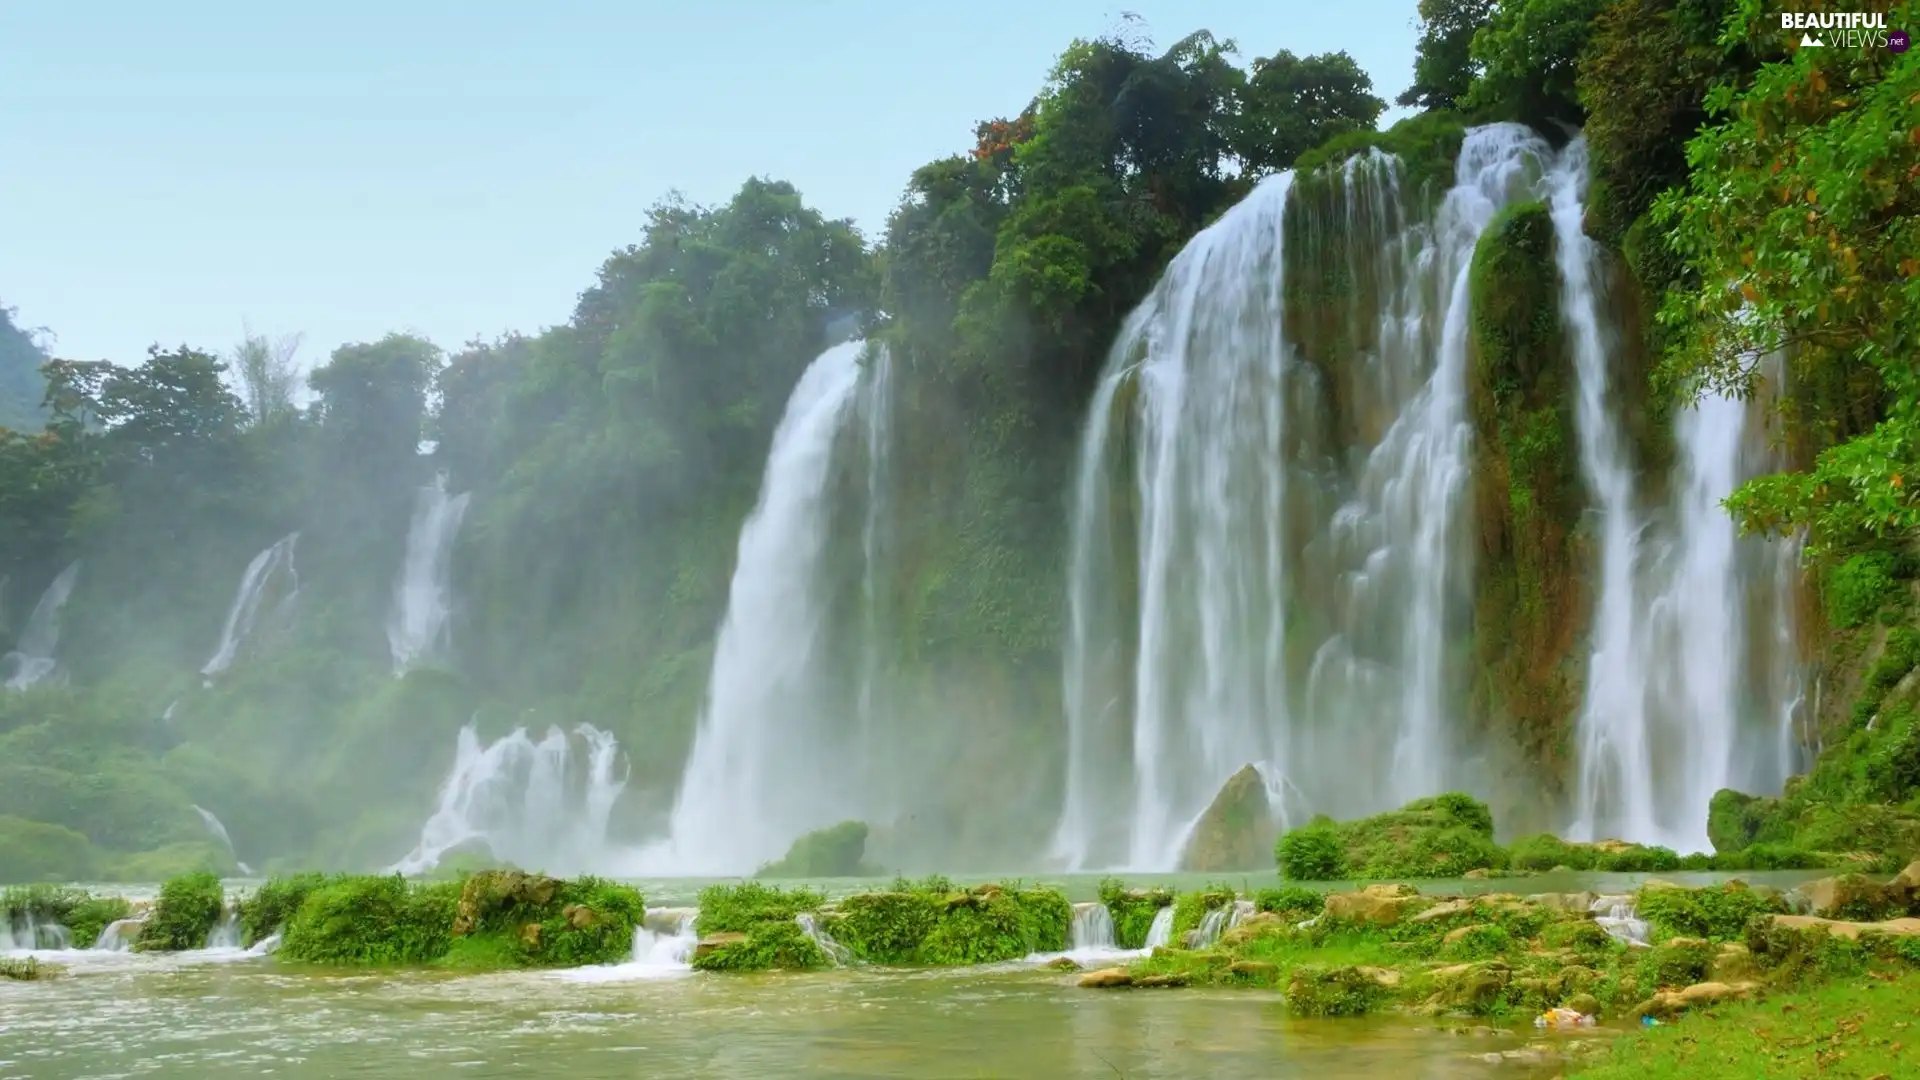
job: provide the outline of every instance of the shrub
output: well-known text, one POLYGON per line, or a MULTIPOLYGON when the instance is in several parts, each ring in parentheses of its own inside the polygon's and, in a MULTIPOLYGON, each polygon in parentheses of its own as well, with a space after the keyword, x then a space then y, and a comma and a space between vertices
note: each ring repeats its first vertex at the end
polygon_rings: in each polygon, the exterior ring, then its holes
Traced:
POLYGON ((139 951, 183 951, 203 948, 224 911, 224 889, 218 875, 205 871, 169 879, 163 884, 156 902, 134 947, 139 951))
POLYGON ((1301 919, 1318 915, 1325 907, 1325 894, 1313 889, 1294 886, 1277 889, 1262 889, 1255 895, 1256 910, 1279 914, 1292 919, 1301 919))
POLYGON ((320 873, 307 873, 271 879, 252 894, 242 899, 239 904, 243 944, 250 946, 284 927, 312 891, 324 885, 327 879, 320 873))
POLYGON ((1845 629, 1863 625, 1875 616, 1897 588, 1895 580, 1896 560, 1891 552, 1868 552, 1853 555, 1830 568, 1826 573, 1823 595, 1829 620, 1834 627, 1845 629))
POLYGON ((279 955, 284 959, 341 966, 368 965, 423 964, 437 960, 448 953, 461 887, 458 883, 411 884, 398 875, 338 877, 311 891, 285 927, 279 955))
POLYGON ((1287 832, 1279 839, 1276 854, 1281 876, 1298 881, 1340 880, 1345 876, 1342 842, 1338 831, 1330 823, 1308 826, 1287 832))
POLYGON ((817 910, 825 903, 825 894, 804 888, 785 889, 746 882, 736 885, 717 885, 704 888, 699 894, 697 928, 700 933, 747 932, 760 922, 790 922, 801 912, 817 910))
POLYGON ((806 833, 796 840, 782 859, 761 867, 754 875, 759 878, 816 878, 865 876, 871 872, 863 861, 869 830, 865 822, 847 821, 830 827, 806 833))

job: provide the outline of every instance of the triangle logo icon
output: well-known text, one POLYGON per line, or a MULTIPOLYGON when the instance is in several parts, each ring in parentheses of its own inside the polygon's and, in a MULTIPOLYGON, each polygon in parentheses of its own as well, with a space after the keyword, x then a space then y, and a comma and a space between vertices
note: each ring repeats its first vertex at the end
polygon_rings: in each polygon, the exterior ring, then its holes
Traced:
POLYGON ((1801 47, 1823 47, 1823 42, 1809 34, 1804 34, 1800 44, 1801 47))

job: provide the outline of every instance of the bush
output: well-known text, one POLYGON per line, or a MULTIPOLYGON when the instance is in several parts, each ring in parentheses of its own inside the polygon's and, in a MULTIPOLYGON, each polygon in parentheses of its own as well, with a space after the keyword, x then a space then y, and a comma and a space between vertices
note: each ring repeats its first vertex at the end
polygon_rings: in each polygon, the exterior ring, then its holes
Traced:
POLYGON ((1099 899, 1107 908, 1114 923, 1116 945, 1122 948, 1135 949, 1144 947, 1152 924, 1161 909, 1174 904, 1174 893, 1167 889, 1129 890, 1119 879, 1107 878, 1099 885, 1099 899))
POLYGON ((829 966, 830 960, 813 939, 792 920, 756 923, 746 934, 744 940, 729 943, 696 956, 691 964, 696 970, 715 971, 805 970, 829 966))
POLYGON ((286 926, 310 894, 327 883, 327 877, 318 873, 307 873, 286 877, 278 877, 268 881, 252 894, 239 901, 239 912, 242 929, 242 944, 250 946, 286 926))
POLYGON ((203 871, 166 880, 134 947, 139 951, 184 951, 204 948, 211 933, 223 915, 225 899, 223 884, 217 875, 203 871))
POLYGON ((1297 886, 1277 889, 1264 889, 1257 892, 1254 900, 1257 911, 1276 913, 1294 920, 1317 916, 1325 907, 1325 894, 1316 890, 1297 886))
POLYGON ((701 890, 698 900, 697 930, 702 934, 729 932, 747 932, 762 921, 791 922, 798 913, 819 909, 826 901, 823 893, 803 888, 785 889, 748 882, 735 885, 714 885, 701 890))
POLYGON ((1657 937, 1684 937, 1714 940, 1737 940, 1743 936, 1746 925, 1756 915, 1787 912, 1786 904, 1778 895, 1753 889, 1743 882, 1736 880, 1717 886, 1696 889, 1670 888, 1642 889, 1637 898, 1637 911, 1651 925, 1657 937))
POLYGON ((869 830, 865 822, 847 821, 830 827, 806 833, 795 841, 782 859, 761 867, 754 876, 759 878, 818 878, 867 876, 872 872, 863 861, 869 830))
POLYGON ((285 926, 279 955, 282 959, 340 966, 422 964, 440 959, 449 951, 460 890, 459 883, 411 884, 398 875, 354 876, 336 878, 311 891, 285 926))
POLYGON ((68 882, 88 879, 95 873, 95 853, 86 836, 65 826, 13 816, 0 816, 0 883, 68 882))
POLYGON ((445 961, 451 966, 478 968, 553 966, 565 967, 617 962, 630 956, 635 929, 645 920, 643 896, 631 887, 588 876, 565 880, 511 870, 494 870, 473 875, 462 882, 451 931, 454 938, 445 961))
POLYGON ((1597 853, 1591 845, 1572 843, 1549 834, 1543 833, 1517 839, 1510 847, 1511 865, 1515 870, 1548 871, 1562 866, 1579 871, 1592 870, 1597 860, 1597 853))
POLYGON ((1845 629, 1861 626, 1871 620, 1897 591, 1895 556, 1889 552, 1869 552, 1854 555, 1831 567, 1826 573, 1823 594, 1829 621, 1834 627, 1845 629))
POLYGON ((1298 881, 1341 880, 1345 875, 1342 840, 1337 829, 1328 823, 1308 826, 1287 832, 1278 841, 1276 855, 1281 875, 1285 878, 1298 881))

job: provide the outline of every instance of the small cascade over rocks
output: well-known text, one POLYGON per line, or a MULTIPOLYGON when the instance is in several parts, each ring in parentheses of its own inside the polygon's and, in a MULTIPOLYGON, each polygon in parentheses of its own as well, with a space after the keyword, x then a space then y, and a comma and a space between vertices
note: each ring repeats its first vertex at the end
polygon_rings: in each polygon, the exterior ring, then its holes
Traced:
MULTIPOLYGON (((826 587, 834 455, 844 426, 856 411, 867 343, 855 340, 828 348, 811 363, 794 388, 774 434, 757 502, 742 528, 726 613, 718 636, 704 709, 677 793, 668 836, 643 856, 649 871, 679 874, 743 874, 780 857, 796 836, 847 820, 887 820, 893 816, 865 766, 876 749, 858 745, 859 726, 845 723, 846 703, 835 693, 825 649, 830 605, 826 587)), ((885 358, 873 370, 884 378, 885 358)))
POLYGON ((117 920, 104 927, 92 947, 97 950, 115 952, 129 952, 147 921, 147 913, 141 914, 117 920))
POLYGON ((795 915, 795 921, 805 935, 816 944, 835 966, 843 967, 850 965, 853 961, 852 953, 847 947, 837 942, 821 923, 816 913, 810 912, 801 912, 795 915))
POLYGON ((1166 946, 1171 943, 1174 911, 1173 906, 1169 905, 1159 909, 1149 927, 1144 946, 1150 952, 1153 948, 1166 946))
POLYGON ((72 592, 80 565, 77 559, 59 573, 45 589, 31 613, 17 641, 15 649, 0 658, 0 669, 6 672, 4 685, 9 690, 24 690, 48 679, 61 677, 55 657, 60 634, 60 616, 72 592))
POLYGON ((604 983, 675 977, 692 972, 691 958, 698 941, 694 928, 697 908, 648 908, 639 927, 635 928, 631 958, 624 963, 567 969, 555 972, 553 977, 572 982, 604 983))
POLYGON ((284 626, 299 593, 300 584, 295 562, 295 551, 299 534, 296 530, 256 554, 246 567, 225 619, 221 638, 214 652, 202 668, 200 673, 209 680, 227 670, 257 631, 266 629, 270 624, 284 626))
POLYGON ((1111 950, 1117 947, 1115 925, 1110 911, 1105 904, 1098 902, 1075 903, 1069 930, 1069 951, 1111 950))
POLYGON ((239 909, 237 905, 229 903, 224 909, 220 919, 209 933, 205 948, 209 950, 237 950, 241 948, 242 928, 239 909))
POLYGON ((1451 187, 1430 224, 1415 219, 1396 160, 1378 153, 1354 158, 1336 173, 1270 177, 1186 246, 1121 331, 1093 400, 1074 485, 1064 677, 1069 732, 1066 796, 1053 851, 1068 868, 1174 869, 1183 837, 1228 777, 1252 761, 1277 794, 1277 815, 1308 809, 1348 819, 1439 792, 1456 779, 1465 681, 1449 669, 1449 649, 1472 617, 1472 546, 1462 527, 1472 434, 1467 407, 1468 271, 1475 243, 1500 208, 1530 194, 1551 150, 1520 125, 1491 125, 1467 133, 1451 187))
POLYGON ((229 834, 223 823, 211 812, 196 804, 191 807, 200 817, 203 823, 211 834, 220 840, 234 858, 235 864, 242 875, 251 876, 253 871, 245 862, 240 860, 229 834))
POLYGON ((494 861, 555 874, 620 872, 625 854, 608 839, 608 824, 614 804, 626 786, 629 769, 612 734, 582 723, 570 734, 554 726, 537 742, 521 727, 491 744, 483 744, 470 723, 457 736, 455 761, 415 849, 389 869, 409 876, 429 871, 454 850, 485 851, 494 861))
POLYGON ((1746 478, 1780 466, 1775 453, 1747 429, 1767 405, 1712 394, 1674 419, 1679 458, 1666 513, 1647 513, 1622 424, 1611 403, 1610 371, 1617 366, 1618 334, 1603 313, 1606 285, 1601 251, 1583 232, 1588 169, 1585 138, 1574 138, 1547 177, 1560 280, 1560 309, 1579 384, 1576 414, 1581 465, 1599 515, 1598 560, 1586 695, 1578 720, 1579 772, 1573 838, 1616 837, 1683 850, 1707 850, 1707 807, 1716 790, 1778 791, 1800 760, 1795 748, 1801 677, 1792 618, 1792 573, 1781 561, 1797 553, 1797 543, 1741 537, 1722 501, 1746 478))
POLYGON ((1590 909, 1596 924, 1600 926, 1613 938, 1633 946, 1645 947, 1649 945, 1649 924, 1638 916, 1635 896, 1631 894, 1604 895, 1595 899, 1590 909))
POLYGON ((0 952, 25 952, 47 950, 63 950, 70 947, 68 930, 57 923, 38 922, 30 913, 17 915, 0 924, 0 952))
POLYGON ((452 551, 471 493, 447 494, 445 473, 440 473, 432 483, 419 489, 401 570, 396 579, 387 630, 395 674, 401 674, 420 663, 443 660, 447 644, 447 624, 452 605, 449 578, 452 551))

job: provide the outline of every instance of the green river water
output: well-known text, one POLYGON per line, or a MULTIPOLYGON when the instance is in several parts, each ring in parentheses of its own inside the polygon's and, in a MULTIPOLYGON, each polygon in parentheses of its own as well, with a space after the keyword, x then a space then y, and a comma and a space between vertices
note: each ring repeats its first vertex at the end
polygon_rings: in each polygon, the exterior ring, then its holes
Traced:
MULTIPOLYGON (((1566 1068, 1550 1051, 1566 1037, 1396 1016, 1351 1020, 1292 1019, 1275 992, 1191 990, 1093 991, 1074 986, 1075 977, 1020 963, 973 969, 912 971, 859 967, 803 974, 711 975, 645 966, 468 976, 415 972, 323 973, 229 950, 168 956, 88 951, 41 955, 66 970, 36 982, 0 981, 0 1079, 277 1076, 297 1080, 374 1077, 1027 1078, 1127 1077, 1148 1080, 1226 1077, 1427 1080, 1545 1080, 1566 1068)), ((1635 878, 1582 876, 1449 885, 1528 892, 1567 888, 1626 891, 1635 878)), ((654 904, 691 903, 696 883, 647 883, 654 904)), ((1060 882, 1079 900, 1093 887, 1076 879, 1060 882)), ((832 883, 835 893, 874 883, 832 883)))

